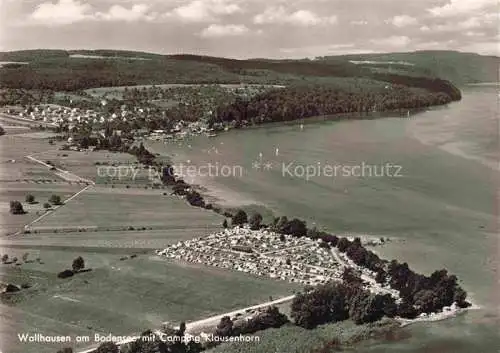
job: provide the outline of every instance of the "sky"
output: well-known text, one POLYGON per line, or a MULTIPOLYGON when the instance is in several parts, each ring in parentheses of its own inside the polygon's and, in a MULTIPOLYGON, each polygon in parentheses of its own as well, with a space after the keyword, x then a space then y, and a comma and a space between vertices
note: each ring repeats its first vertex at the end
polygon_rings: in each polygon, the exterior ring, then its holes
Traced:
POLYGON ((419 50, 457 50, 499 56, 499 0, 0 0, 0 51, 41 48, 60 49, 113 49, 136 50, 167 54, 185 53, 242 58, 257 57, 280 58, 300 58, 351 53, 396 52, 419 50))

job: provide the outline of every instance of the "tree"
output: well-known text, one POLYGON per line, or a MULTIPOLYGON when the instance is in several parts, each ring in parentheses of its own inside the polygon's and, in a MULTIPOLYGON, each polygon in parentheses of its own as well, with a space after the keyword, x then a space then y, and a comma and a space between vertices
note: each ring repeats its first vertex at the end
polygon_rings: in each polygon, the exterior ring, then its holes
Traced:
POLYGON ((250 229, 255 230, 257 230, 261 228, 261 223, 263 219, 262 215, 258 213, 254 213, 250 218, 249 222, 250 228, 250 229))
POLYGON ((223 316, 217 326, 215 333, 215 336, 224 337, 228 337, 232 335, 233 327, 233 323, 230 317, 228 316, 223 316))
POLYGON ((27 262, 28 261, 29 253, 24 253, 22 257, 23 262, 27 262))
POLYGON ((7 254, 4 254, 1 259, 2 263, 6 263, 8 261, 9 257, 7 254))
POLYGON ((305 222, 296 218, 293 218, 287 225, 285 229, 285 233, 291 235, 295 237, 302 237, 307 235, 307 227, 305 222))
POLYGON ((25 201, 29 204, 33 204, 35 201, 35 197, 31 194, 27 194, 29 195, 26 195, 25 201))
POLYGON ((51 208, 51 204, 47 202, 46 201, 43 205, 44 209, 50 209, 51 208))
POLYGON ((95 353, 119 353, 119 347, 113 342, 104 342, 106 343, 102 343, 95 351, 95 353))
POLYGON ((26 213, 24 210, 23 206, 21 203, 21 202, 14 200, 15 201, 10 201, 10 213, 16 215, 18 215, 26 213))
POLYGON ((237 226, 237 225, 241 226, 248 222, 248 220, 246 212, 240 209, 239 209, 236 214, 232 217, 232 224, 233 226, 237 226))
POLYGON ((58 195, 53 194, 49 199, 49 202, 54 205, 60 205, 62 204, 61 197, 58 195))
POLYGON ((72 267, 73 271, 77 272, 85 268, 85 264, 84 259, 80 256, 73 260, 72 267))
POLYGON ((360 274, 354 269, 350 267, 345 267, 343 272, 342 275, 342 280, 347 284, 359 286, 362 285, 363 281, 360 274))
POLYGON ((340 283, 331 282, 326 284, 318 286, 314 289, 310 291, 298 294, 292 302, 291 311, 291 316, 297 325, 309 329, 316 327, 318 325, 330 322, 343 321, 349 317, 347 295, 347 287, 340 283))
MULTIPOLYGON (((140 338, 126 345, 126 347, 120 347, 120 351, 122 351, 125 353, 165 353, 169 352, 168 347, 172 345, 172 343, 163 342, 160 338, 156 337, 154 339, 150 339, 153 337, 153 333, 149 330, 142 333, 140 338)), ((169 331, 168 336, 172 335, 169 331)))
POLYGON ((223 223, 222 224, 223 228, 228 228, 228 224, 227 219, 224 219, 223 223))

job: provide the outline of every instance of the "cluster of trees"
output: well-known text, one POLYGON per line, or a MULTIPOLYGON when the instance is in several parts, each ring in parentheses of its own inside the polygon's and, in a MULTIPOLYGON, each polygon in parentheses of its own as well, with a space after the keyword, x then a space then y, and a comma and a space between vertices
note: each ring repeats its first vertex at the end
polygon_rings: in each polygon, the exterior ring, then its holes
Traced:
POLYGON ((301 237, 306 236, 308 232, 306 222, 295 218, 290 220, 285 216, 281 216, 283 217, 278 217, 274 219, 271 225, 271 229, 276 232, 280 234, 286 234, 291 235, 295 237, 301 237))
POLYGON ((155 165, 155 155, 145 148, 143 144, 142 143, 138 146, 140 147, 134 146, 130 147, 127 152, 135 156, 138 160, 138 162, 147 166, 151 166, 155 165))
POLYGON ((84 259, 80 256, 76 258, 75 258, 72 263, 72 269, 67 269, 58 273, 57 277, 62 279, 66 278, 71 277, 75 274, 81 272, 85 267, 85 263, 84 259))
POLYGON ((288 317, 284 314, 280 312, 278 308, 274 306, 270 306, 263 311, 258 313, 249 319, 247 320, 239 320, 235 322, 228 316, 224 316, 220 321, 214 334, 216 336, 223 337, 227 337, 252 334, 256 332, 270 328, 278 328, 288 323, 289 323, 288 317))
POLYGON ((256 124, 270 122, 276 122, 293 120, 317 116, 356 113, 367 113, 400 110, 417 109, 449 103, 457 97, 453 91, 431 91, 420 88, 412 88, 402 85, 390 85, 377 89, 363 89, 362 87, 350 89, 342 89, 326 86, 313 85, 315 86, 292 86, 263 93, 249 99, 238 99, 233 103, 218 107, 212 122, 233 122, 236 127, 247 124, 256 124))
MULTIPOLYGON (((242 226, 248 224, 251 230, 257 230, 265 226, 262 224, 263 218, 261 214, 257 212, 253 212, 250 218, 245 211, 239 208, 235 213, 231 215, 231 226, 242 226)), ((223 225, 226 229, 228 225, 226 219, 223 225)))
MULTIPOLYGON (((26 212, 21 202, 16 200, 12 200, 11 202, 10 200, 10 213, 16 215, 25 214, 26 212)), ((48 202, 44 203, 43 206, 46 209, 50 208, 52 203, 53 206, 54 205, 58 206, 63 204, 63 203, 60 196, 55 194, 54 194, 49 198, 48 202)), ((31 194, 27 194, 25 198, 26 203, 31 204, 37 203, 36 202, 35 197, 31 194)))
POLYGON ((26 107, 33 105, 49 103, 53 102, 55 96, 54 91, 50 90, 37 90, 15 89, 0 89, 0 106, 11 105, 16 105, 26 107))
POLYGON ((297 295, 292 302, 291 311, 291 315, 296 325, 309 329, 316 327, 318 325, 333 322, 342 321, 350 318, 357 324, 368 323, 378 321, 384 316, 393 317, 397 314, 397 306, 393 297, 389 294, 383 295, 370 293, 368 290, 363 289, 361 281, 358 277, 354 276, 351 282, 344 281, 344 283, 336 282, 330 282, 312 289, 308 289, 304 292, 297 295))

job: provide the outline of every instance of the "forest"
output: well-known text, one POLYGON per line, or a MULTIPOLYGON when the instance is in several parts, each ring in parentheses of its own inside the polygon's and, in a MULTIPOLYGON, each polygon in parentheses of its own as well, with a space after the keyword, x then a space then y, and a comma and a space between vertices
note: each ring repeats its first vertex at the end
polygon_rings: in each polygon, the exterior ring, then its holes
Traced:
POLYGON ((278 89, 258 95, 249 99, 238 99, 233 103, 218 107, 214 122, 236 122, 238 126, 249 124, 285 121, 318 116, 355 113, 368 114, 376 112, 397 111, 417 110, 436 105, 442 105, 461 98, 460 93, 452 86, 447 86, 443 83, 442 90, 438 90, 436 84, 433 91, 421 88, 412 88, 399 84, 390 84, 374 89, 367 89, 360 86, 347 87, 343 89, 333 88, 326 85, 290 86, 283 89, 278 89))

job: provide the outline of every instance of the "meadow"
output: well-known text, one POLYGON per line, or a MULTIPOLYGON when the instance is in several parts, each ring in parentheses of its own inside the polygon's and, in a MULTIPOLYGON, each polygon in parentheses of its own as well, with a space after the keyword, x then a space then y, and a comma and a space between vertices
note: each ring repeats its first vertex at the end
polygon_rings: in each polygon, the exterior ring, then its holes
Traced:
POLYGON ((7 345, 1 348, 13 353, 54 352, 58 348, 48 345, 23 345, 16 341, 15 332, 35 332, 60 335, 73 334, 83 335, 96 333, 122 335, 139 333, 149 328, 159 327, 166 321, 177 323, 184 320, 194 320, 268 300, 269 296, 278 297, 290 295, 296 288, 287 283, 253 277, 249 275, 188 264, 168 262, 150 254, 140 254, 134 258, 128 255, 82 248, 78 249, 24 248, 1 247, 0 253, 20 258, 27 251, 31 258, 40 258, 42 263, 35 262, 16 266, 9 264, 0 265, 1 281, 9 283, 27 283, 33 286, 10 298, 3 298, 4 304, 9 305, 9 309, 0 313, 8 335, 7 345), (68 267, 76 256, 82 256, 92 271, 78 274, 69 279, 58 279, 55 274, 68 267), (8 316, 11 311, 17 311, 15 315, 8 316))
MULTIPOLYGON (((110 181, 111 178, 99 176, 99 169, 101 169, 103 176, 107 175, 107 169, 111 170, 113 166, 123 166, 127 167, 136 164, 136 158, 131 155, 123 153, 118 153, 106 151, 88 151, 84 152, 74 151, 67 151, 59 150, 56 146, 51 149, 38 154, 34 157, 43 161, 50 161, 54 163, 60 168, 76 174, 81 177, 93 180, 97 183, 104 183, 110 181)), ((148 179, 146 173, 142 173, 136 181, 138 183, 143 182, 148 179)), ((133 182, 130 177, 120 182, 133 182)))
POLYGON ((213 228, 220 228, 223 218, 213 212, 188 206, 184 200, 170 195, 167 190, 162 190, 138 188, 115 188, 100 186, 90 188, 69 203, 38 223, 36 227, 45 228, 62 228, 72 226, 90 227, 95 226, 102 230, 113 229, 120 227, 150 227, 164 229, 182 229, 186 227, 213 228))
POLYGON ((27 134, 23 133, 19 134, 8 134, 0 138, 0 181, 16 181, 28 179, 33 180, 61 180, 45 166, 31 162, 25 157, 37 152, 51 149, 47 139, 30 137, 30 131, 26 130, 27 134))
POLYGON ((0 236, 13 233, 23 228, 27 224, 34 220, 46 212, 43 206, 49 199, 53 195, 58 195, 63 201, 81 189, 81 187, 75 185, 59 184, 39 184, 31 182, 13 182, 8 184, 8 187, 4 187, 0 188, 0 236), (12 215, 10 212, 10 201, 16 200, 21 202, 26 213, 21 215, 12 215), (28 194, 35 196, 35 203, 31 204, 26 203, 25 199, 28 194))

